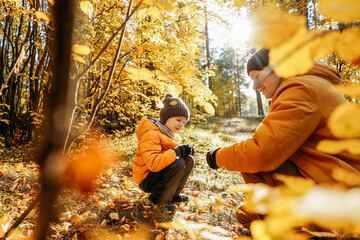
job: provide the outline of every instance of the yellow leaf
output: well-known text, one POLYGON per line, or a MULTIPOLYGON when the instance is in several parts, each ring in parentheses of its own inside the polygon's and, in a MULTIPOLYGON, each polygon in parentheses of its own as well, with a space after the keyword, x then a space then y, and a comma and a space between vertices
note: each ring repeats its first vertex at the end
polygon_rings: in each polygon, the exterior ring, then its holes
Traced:
POLYGON ((156 106, 160 109, 164 107, 164 105, 162 101, 158 98, 156 100, 156 106))
POLYGON ((56 4, 55 3, 55 1, 53 0, 48 0, 48 2, 52 5, 56 4))
POLYGON ((51 15, 40 11, 36 11, 35 13, 36 17, 45 21, 48 22, 52 20, 51 15))
POLYGON ((101 222, 100 226, 105 227, 106 225, 106 219, 105 219, 101 222))
POLYGON ((79 224, 83 219, 81 216, 77 215, 75 215, 73 219, 73 223, 75 224, 79 224))
POLYGON ((86 55, 90 54, 91 51, 89 47, 85 45, 74 44, 72 48, 72 51, 77 54, 82 55, 86 55))
POLYGON ((60 214, 59 215, 59 220, 63 221, 64 222, 70 220, 71 216, 71 212, 69 211, 65 212, 64 212, 60 214))
POLYGON ((204 106, 206 102, 202 97, 194 97, 194 101, 195 103, 201 105, 199 106, 204 106))
POLYGON ((329 118, 328 122, 328 126, 331 132, 336 136, 340 138, 347 138, 358 137, 360 134, 360 108, 358 105, 350 103, 345 103, 338 106, 333 112, 329 118))
POLYGON ((153 5, 153 0, 143 0, 142 3, 144 5, 153 5))
POLYGON ((0 218, 0 236, 1 238, 4 237, 6 232, 10 226, 11 220, 12 219, 10 219, 5 215, 0 218))
POLYGON ((164 10, 169 11, 173 11, 177 9, 173 4, 165 2, 161 2, 157 3, 159 7, 163 9, 164 10))
POLYGON ((293 209, 296 210, 296 215, 304 218, 311 219, 313 223, 328 228, 326 229, 339 228, 348 233, 359 234, 360 232, 359 214, 360 208, 360 189, 358 188, 348 189, 332 188, 324 186, 316 186, 310 190, 307 194, 302 197, 298 198, 296 204, 293 209))
POLYGON ((113 201, 113 200, 110 199, 107 204, 109 204, 107 205, 111 208, 115 208, 116 206, 113 201))
POLYGON ((352 172, 339 167, 333 170, 332 173, 333 178, 340 182, 342 182, 346 184, 348 186, 354 187, 355 186, 360 186, 360 174, 357 172, 352 172))
POLYGON ((181 90, 175 86, 174 85, 171 85, 167 86, 167 92, 169 92, 172 96, 177 97, 181 92, 181 90))
POLYGON ((206 102, 204 106, 206 112, 212 115, 216 114, 215 113, 215 109, 214 108, 210 103, 206 102))
POLYGON ((138 69, 131 67, 125 67, 124 70, 129 73, 134 74, 134 73, 138 73, 138 69))
POLYGON ((112 220, 119 220, 119 216, 117 212, 113 212, 115 213, 110 213, 110 215, 109 215, 112 220))
POLYGON ((152 19, 153 20, 159 19, 160 17, 160 13, 159 9, 155 6, 151 6, 148 10, 147 12, 148 14, 152 19))
POLYGON ((76 54, 72 54, 72 59, 73 57, 74 61, 82 63, 85 63, 85 60, 80 56, 76 54))
POLYGON ((280 180, 284 183, 287 188, 286 189, 288 192, 291 191, 291 194, 301 195, 305 193, 314 186, 315 186, 315 182, 311 179, 301 178, 303 177, 297 177, 282 175, 275 175, 275 178, 280 180))
POLYGON ((150 70, 146 68, 143 68, 141 69, 137 72, 145 78, 153 78, 153 72, 150 70))
POLYGON ((325 34, 325 35, 321 37, 316 39, 313 44, 315 46, 312 48, 313 58, 316 59, 321 59, 325 57, 329 54, 334 52, 335 48, 341 34, 337 31, 332 31, 334 32, 329 32, 325 34))
POLYGON ((342 86, 337 86, 337 89, 344 94, 348 96, 354 97, 358 99, 360 99, 360 86, 344 86, 340 85, 342 86))
POLYGON ((340 57, 347 61, 349 61, 357 64, 360 65, 360 29, 357 27, 353 27, 343 31, 339 40, 336 46, 336 50, 340 57))
POLYGON ((130 229, 130 225, 129 224, 125 224, 121 226, 120 227, 118 230, 119 233, 124 232, 128 232, 130 229))
POLYGON ((317 149, 320 151, 331 154, 337 154, 346 151, 352 154, 356 155, 360 155, 360 140, 358 139, 346 139, 344 140, 340 140, 336 141, 330 140, 324 140, 320 142, 317 146, 317 149))
POLYGON ((313 63, 312 49, 315 43, 305 44, 301 49, 299 46, 312 38, 313 34, 309 33, 304 27, 289 40, 284 43, 278 47, 270 50, 269 57, 269 61, 274 70, 276 74, 282 77, 286 78, 294 76, 305 73, 312 67, 313 63))
POLYGON ((234 5, 240 8, 241 7, 245 5, 246 4, 246 0, 234 0, 234 5))
POLYGON ((233 186, 228 189, 228 191, 233 192, 246 192, 244 193, 254 192, 255 190, 256 185, 254 184, 239 184, 234 186, 233 186))
POLYGON ((137 18, 139 19, 143 19, 148 9, 146 8, 142 8, 144 9, 140 9, 137 14, 137 18))
POLYGON ((321 14, 328 18, 333 19, 336 21, 343 22, 351 22, 356 21, 360 19, 360 1, 358 0, 319 0, 318 3, 318 9, 321 14))
POLYGON ((290 15, 288 13, 277 10, 270 10, 266 8, 261 9, 256 11, 249 19, 250 24, 254 28, 252 34, 250 38, 250 42, 258 48, 263 47, 269 49, 277 47, 288 40, 298 32, 300 28, 305 28, 306 20, 304 16, 300 16, 290 15))
POLYGON ((90 19, 92 17, 93 9, 94 9, 93 6, 90 1, 81 1, 80 5, 80 9, 86 14, 87 14, 90 19))
POLYGON ((272 240, 273 238, 268 234, 266 230, 266 226, 265 222, 257 220, 251 223, 250 228, 252 235, 254 238, 255 239, 268 240, 272 240))
POLYGON ((194 70, 190 69, 192 68, 185 67, 181 69, 179 73, 181 75, 190 76, 194 75, 194 70))

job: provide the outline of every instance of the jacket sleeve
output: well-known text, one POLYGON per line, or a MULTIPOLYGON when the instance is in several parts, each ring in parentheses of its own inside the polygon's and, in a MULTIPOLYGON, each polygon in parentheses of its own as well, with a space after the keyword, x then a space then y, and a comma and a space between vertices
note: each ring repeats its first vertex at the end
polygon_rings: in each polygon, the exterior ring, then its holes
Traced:
POLYGON ((316 98, 308 87, 301 84, 293 83, 284 88, 272 104, 270 113, 264 119, 251 138, 220 149, 216 154, 216 161, 218 166, 233 171, 247 172, 251 173, 272 171, 276 169, 294 154, 315 130, 319 125, 321 118, 316 98))
POLYGON ((168 166, 176 160, 176 154, 174 150, 170 149, 163 151, 161 146, 160 139, 156 133, 146 132, 142 137, 139 143, 140 145, 141 154, 145 164, 151 172, 158 172, 168 166))

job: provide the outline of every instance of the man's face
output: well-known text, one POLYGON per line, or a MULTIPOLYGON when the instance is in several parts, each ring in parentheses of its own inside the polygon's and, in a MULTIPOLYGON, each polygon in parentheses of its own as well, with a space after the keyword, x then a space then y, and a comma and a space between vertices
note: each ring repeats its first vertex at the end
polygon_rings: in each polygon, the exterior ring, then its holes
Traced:
POLYGON ((275 92, 280 84, 281 80, 282 79, 273 72, 269 73, 268 71, 260 70, 251 70, 249 74, 250 77, 253 81, 253 88, 254 90, 258 90, 260 92, 264 95, 266 99, 268 99, 272 98, 275 92))

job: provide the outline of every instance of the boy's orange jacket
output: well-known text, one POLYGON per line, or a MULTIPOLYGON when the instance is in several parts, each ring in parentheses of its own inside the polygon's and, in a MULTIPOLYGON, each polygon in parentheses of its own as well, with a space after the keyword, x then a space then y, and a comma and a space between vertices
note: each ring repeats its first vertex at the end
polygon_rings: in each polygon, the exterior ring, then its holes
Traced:
POLYGON ((162 133, 159 128, 146 117, 143 117, 140 122, 138 126, 136 135, 139 142, 138 146, 133 163, 132 167, 133 171, 133 176, 135 184, 139 184, 146 178, 150 171, 153 172, 158 172, 171 164, 175 161, 177 156, 173 148, 179 145, 181 141, 181 139, 177 133, 174 140, 162 133))
POLYGON ((216 161, 218 166, 234 171, 251 173, 272 171, 276 169, 288 159, 298 167, 301 174, 307 178, 311 178, 316 182, 334 182, 331 173, 336 168, 342 168, 354 172, 360 172, 360 155, 355 156, 346 152, 335 155, 330 155, 319 151, 315 148, 319 141, 327 139, 332 140, 337 139, 331 134, 326 122, 336 106, 347 101, 332 85, 341 81, 336 70, 324 64, 316 63, 307 74, 283 80, 273 96, 268 113, 251 138, 220 149, 216 153, 216 161))

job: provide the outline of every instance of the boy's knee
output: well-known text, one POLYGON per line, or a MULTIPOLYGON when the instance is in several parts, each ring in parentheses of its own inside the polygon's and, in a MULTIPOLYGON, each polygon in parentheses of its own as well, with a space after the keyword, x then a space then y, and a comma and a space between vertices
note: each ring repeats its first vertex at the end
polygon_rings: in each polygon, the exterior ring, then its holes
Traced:
POLYGON ((194 158, 190 155, 189 155, 185 157, 186 166, 189 167, 193 168, 193 167, 195 163, 194 158))
POLYGON ((186 163, 184 159, 180 157, 177 157, 174 163, 171 164, 172 168, 176 169, 180 169, 179 170, 184 168, 186 163))

